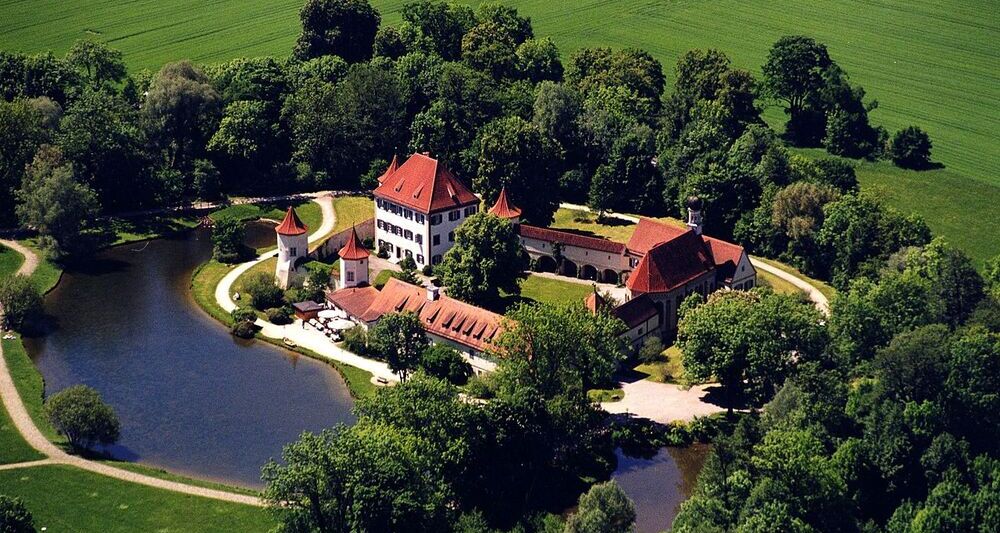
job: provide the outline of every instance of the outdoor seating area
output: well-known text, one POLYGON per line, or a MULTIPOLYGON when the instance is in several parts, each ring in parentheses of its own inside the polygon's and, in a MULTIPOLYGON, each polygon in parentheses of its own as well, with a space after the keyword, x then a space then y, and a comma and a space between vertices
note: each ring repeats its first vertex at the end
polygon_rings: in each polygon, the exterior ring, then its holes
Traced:
POLYGON ((309 301, 302 304, 311 304, 309 307, 316 310, 314 317, 303 321, 303 328, 308 326, 318 331, 335 343, 343 340, 342 331, 355 327, 356 323, 349 319, 344 311, 336 309, 326 303, 317 303, 309 301))

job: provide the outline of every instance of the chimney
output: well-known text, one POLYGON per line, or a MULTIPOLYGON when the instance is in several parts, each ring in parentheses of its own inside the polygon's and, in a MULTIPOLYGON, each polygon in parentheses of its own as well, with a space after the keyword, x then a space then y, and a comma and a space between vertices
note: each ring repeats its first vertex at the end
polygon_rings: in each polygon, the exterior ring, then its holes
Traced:
POLYGON ((698 235, 701 235, 703 230, 702 225, 703 221, 701 212, 703 204, 702 200, 698 197, 693 195, 687 198, 688 215, 687 226, 698 235))
POLYGON ((433 286, 429 286, 426 290, 426 296, 428 301, 437 301, 440 297, 440 288, 433 286))

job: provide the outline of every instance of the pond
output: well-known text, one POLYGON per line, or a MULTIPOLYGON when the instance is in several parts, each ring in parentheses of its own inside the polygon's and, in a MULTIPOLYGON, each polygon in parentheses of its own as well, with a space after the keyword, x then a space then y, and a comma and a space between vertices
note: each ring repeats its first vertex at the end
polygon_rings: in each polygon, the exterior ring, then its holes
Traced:
POLYGON ((691 496, 696 484, 697 477, 702 468, 710 450, 708 445, 694 445, 683 448, 664 447, 653 458, 646 459, 627 456, 617 450, 618 466, 612 477, 635 503, 637 517, 636 526, 636 533, 656 533, 669 530, 682 502, 691 496))
MULTIPOLYGON (((117 412, 123 425, 120 442, 106 450, 113 457, 167 469, 178 474, 256 488, 261 487, 260 468, 270 457, 278 458, 283 445, 296 439, 304 431, 317 431, 341 423, 353 423, 353 402, 340 375, 330 366, 259 341, 240 341, 196 306, 188 290, 193 270, 212 256, 209 230, 200 229, 173 237, 131 244, 103 251, 84 265, 66 273, 57 288, 46 297, 47 323, 42 336, 26 340, 25 345, 46 381, 47 395, 81 382, 98 390, 117 412)), ((274 241, 273 232, 254 228, 248 246, 264 246, 274 241)))

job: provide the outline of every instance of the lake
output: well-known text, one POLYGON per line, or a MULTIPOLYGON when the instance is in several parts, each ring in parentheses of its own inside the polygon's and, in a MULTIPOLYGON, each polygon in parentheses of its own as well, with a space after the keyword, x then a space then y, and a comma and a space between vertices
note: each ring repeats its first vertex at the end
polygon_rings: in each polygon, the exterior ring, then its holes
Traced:
POLYGON ((647 459, 630 457, 617 450, 618 465, 612 477, 635 503, 637 517, 636 533, 656 533, 668 530, 679 509, 680 504, 690 496, 695 488, 697 477, 702 468, 710 450, 710 446, 697 444, 684 448, 663 448, 654 457, 647 459))
MULTIPOLYGON (((138 462, 188 476, 260 489, 260 468, 270 457, 278 458, 283 445, 296 439, 304 431, 317 431, 342 423, 353 423, 352 400, 343 380, 331 366, 259 341, 243 341, 230 336, 228 329, 205 314, 191 299, 189 287, 193 269, 210 258, 212 250, 209 230, 199 229, 172 237, 120 246, 102 252, 82 266, 66 272, 57 288, 46 297, 47 318, 43 336, 25 340, 26 348, 45 379, 47 395, 80 383, 96 388, 121 418, 122 434, 119 443, 106 449, 114 458, 138 462)), ((248 246, 263 246, 274 243, 274 229, 255 227, 248 230, 248 246)))

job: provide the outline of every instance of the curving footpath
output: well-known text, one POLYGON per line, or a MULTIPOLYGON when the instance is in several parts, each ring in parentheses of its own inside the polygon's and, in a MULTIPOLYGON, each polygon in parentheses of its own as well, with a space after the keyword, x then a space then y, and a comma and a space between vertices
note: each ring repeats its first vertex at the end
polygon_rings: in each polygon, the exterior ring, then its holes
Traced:
MULTIPOLYGON (((365 370, 377 378, 382 378, 389 381, 399 381, 398 376, 391 371, 385 363, 361 357, 336 345, 321 333, 313 329, 305 329, 299 319, 287 325, 275 325, 258 318, 255 323, 260 329, 260 334, 268 338, 277 339, 289 338, 299 346, 310 350, 326 358, 365 370)), ((233 285, 242 274, 261 262, 276 256, 278 251, 269 251, 248 262, 240 264, 226 274, 215 288, 214 297, 221 308, 227 312, 231 312, 238 307, 231 297, 233 285)), ((336 223, 336 214, 332 204, 332 199, 329 195, 314 196, 313 201, 320 205, 323 213, 323 223, 318 229, 309 235, 308 242, 313 244, 321 240, 333 231, 336 223)))
MULTIPOLYGON (((102 463, 69 454, 48 440, 41 432, 31 418, 16 388, 0 346, 0 398, 14 425, 29 445, 47 457, 47 459, 4 465, 0 468, 5 470, 51 464, 61 464, 75 467, 112 478, 185 494, 246 505, 264 506, 265 502, 257 497, 191 485, 162 479, 118 468, 102 463)), ((2 244, 16 250, 24 255, 25 261, 17 273, 26 276, 32 274, 39 262, 39 258, 34 252, 12 240, 0 240, 2 244)))

